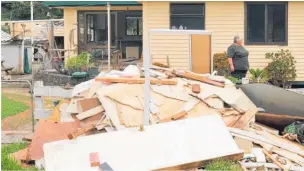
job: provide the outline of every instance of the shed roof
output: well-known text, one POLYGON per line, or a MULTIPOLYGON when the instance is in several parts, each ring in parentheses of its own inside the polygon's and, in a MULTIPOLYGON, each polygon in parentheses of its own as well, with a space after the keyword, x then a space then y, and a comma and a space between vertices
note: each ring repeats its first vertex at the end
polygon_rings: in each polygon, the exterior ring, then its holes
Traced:
MULTIPOLYGON (((81 6, 106 6, 108 1, 47 1, 43 2, 46 6, 53 7, 64 7, 81 6)), ((115 6, 131 6, 142 5, 136 1, 109 1, 110 5, 115 6)))
POLYGON ((2 30, 1 31, 1 42, 3 42, 11 40, 11 38, 10 34, 7 33, 2 30))

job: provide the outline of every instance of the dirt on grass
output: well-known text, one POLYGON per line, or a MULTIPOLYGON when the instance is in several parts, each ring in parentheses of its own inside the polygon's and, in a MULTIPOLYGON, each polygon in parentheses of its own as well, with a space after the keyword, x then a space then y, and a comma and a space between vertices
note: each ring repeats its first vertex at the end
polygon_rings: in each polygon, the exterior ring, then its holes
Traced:
MULTIPOLYGON (((1 126, 2 131, 16 131, 20 130, 25 131, 31 131, 32 129, 32 118, 31 99, 31 95, 28 88, 18 88, 20 89, 12 88, 2 88, 2 95, 17 102, 21 102, 28 106, 30 108, 26 110, 13 116, 10 116, 6 118, 1 120, 2 125, 1 126)), ((59 100, 63 100, 62 99, 54 97, 44 97, 43 102, 44 100, 44 108, 47 109, 54 109, 54 106, 52 101, 55 99, 59 100)))
POLYGON ((26 110, 13 116, 10 116, 1 120, 1 127, 2 131, 22 130, 29 130, 29 132, 32 128, 32 121, 31 102, 31 97, 28 91, 30 90, 26 89, 17 89, 3 88, 2 91, 2 95, 9 99, 13 100, 17 102, 21 102, 28 106, 30 108, 26 110))

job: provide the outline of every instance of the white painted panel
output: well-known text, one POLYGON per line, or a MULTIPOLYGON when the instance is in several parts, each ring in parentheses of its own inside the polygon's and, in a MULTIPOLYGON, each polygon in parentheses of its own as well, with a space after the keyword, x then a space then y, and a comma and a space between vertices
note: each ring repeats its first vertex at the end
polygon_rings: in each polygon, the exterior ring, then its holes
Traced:
POLYGON ((48 143, 43 146, 46 167, 46 171, 64 171, 68 170, 79 171, 95 171, 99 169, 90 166, 89 154, 93 152, 98 152, 100 161, 106 162, 116 171, 145 171, 172 166, 221 157, 229 155, 242 153, 234 141, 224 123, 219 115, 206 115, 206 116, 153 125, 145 127, 143 132, 137 130, 139 128, 134 128, 118 131, 82 137, 79 137, 75 140, 65 140, 48 143))

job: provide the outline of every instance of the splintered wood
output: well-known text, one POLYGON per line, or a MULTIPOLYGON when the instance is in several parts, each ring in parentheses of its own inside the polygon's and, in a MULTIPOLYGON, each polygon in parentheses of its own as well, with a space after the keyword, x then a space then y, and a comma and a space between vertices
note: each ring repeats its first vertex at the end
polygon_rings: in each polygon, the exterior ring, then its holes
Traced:
POLYGON ((196 75, 198 74, 191 73, 187 71, 183 71, 179 72, 180 71, 175 71, 174 74, 180 77, 183 77, 184 78, 196 80, 201 82, 209 84, 220 87, 225 87, 225 84, 220 82, 214 81, 208 78, 202 76, 196 75))
POLYGON ((90 131, 94 129, 96 127, 93 125, 91 125, 85 128, 81 128, 76 131, 72 133, 68 134, 68 138, 70 139, 74 139, 79 136, 85 134, 85 133, 90 131))

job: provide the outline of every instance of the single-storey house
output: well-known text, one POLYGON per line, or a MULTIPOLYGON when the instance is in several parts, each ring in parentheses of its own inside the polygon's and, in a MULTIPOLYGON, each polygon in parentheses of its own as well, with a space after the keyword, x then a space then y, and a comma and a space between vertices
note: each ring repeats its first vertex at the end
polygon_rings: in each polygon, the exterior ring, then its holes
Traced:
MULTIPOLYGON (((212 33, 212 54, 226 51, 234 36, 238 35, 244 38, 245 47, 250 52, 249 59, 251 68, 261 68, 266 66, 269 61, 265 57, 265 53, 270 52, 275 52, 281 49, 290 49, 296 60, 297 77, 297 81, 304 81, 304 2, 285 2, 281 1, 277 2, 271 1, 257 2, 241 1, 235 2, 195 1, 144 1, 140 2, 126 1, 114 1, 110 2, 111 8, 112 42, 112 48, 122 49, 125 57, 139 57, 143 48, 154 47, 150 54, 169 54, 172 62, 178 67, 186 67, 187 59, 183 55, 189 48, 189 42, 182 36, 149 36, 150 29, 176 29, 199 30, 207 30, 212 33), (179 41, 178 46, 168 48, 158 43, 165 41, 169 44, 179 41)), ((107 17, 105 16, 107 13, 107 1, 77 1, 61 2, 50 1, 45 3, 51 7, 62 8, 64 11, 64 19, 65 23, 64 30, 65 48, 76 48, 75 54, 85 51, 97 51, 107 46, 107 17)))

